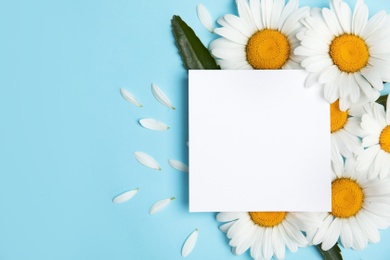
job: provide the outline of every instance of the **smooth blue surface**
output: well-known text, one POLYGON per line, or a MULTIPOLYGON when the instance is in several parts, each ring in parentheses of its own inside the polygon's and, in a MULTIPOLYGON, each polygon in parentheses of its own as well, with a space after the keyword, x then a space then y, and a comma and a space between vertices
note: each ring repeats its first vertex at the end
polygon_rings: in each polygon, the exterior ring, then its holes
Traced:
MULTIPOLYGON (((181 259, 180 251, 186 237, 196 228, 200 229, 198 244, 188 259, 250 259, 249 254, 234 257, 224 235, 219 230, 214 214, 188 214, 188 176, 171 168, 166 159, 177 159, 187 163, 187 121, 186 86, 187 76, 176 50, 170 28, 171 15, 177 14, 190 24, 206 45, 214 37, 202 27, 196 16, 196 5, 200 2, 195 0, 145 1, 116 0, 112 1, 4 1, 0 10, 0 91, 0 259, 181 259), (131 153, 142 150, 155 157, 162 167, 161 173, 138 164, 131 153), (166 123, 172 128, 166 132, 155 132, 141 128, 136 121, 144 117, 153 117, 166 123), (177 109, 172 111, 159 104, 151 94, 150 87, 151 82, 157 83, 167 94, 177 109), (123 191, 137 187, 141 190, 131 201, 118 205, 111 203, 112 198, 123 191), (164 211, 152 216, 147 213, 155 201, 173 196, 177 197, 164 211), (118 92, 121 87, 129 89, 145 107, 139 108, 125 102, 118 92)), ((382 242, 369 246, 361 252, 347 250, 343 252, 345 259, 387 259, 389 254, 390 229, 381 233, 382 242)), ((210 11, 214 19, 226 13, 236 13, 233 0, 214 0, 203 3, 210 11)), ((321 259, 313 248, 304 248, 293 254, 287 252, 287 259, 321 259)), ((372 13, 384 8, 390 11, 390 4, 387 0, 369 3, 372 13)), ((316 1, 316 6, 327 6, 327 1, 316 1)), ((313 1, 307 0, 301 3, 314 5, 313 1)))

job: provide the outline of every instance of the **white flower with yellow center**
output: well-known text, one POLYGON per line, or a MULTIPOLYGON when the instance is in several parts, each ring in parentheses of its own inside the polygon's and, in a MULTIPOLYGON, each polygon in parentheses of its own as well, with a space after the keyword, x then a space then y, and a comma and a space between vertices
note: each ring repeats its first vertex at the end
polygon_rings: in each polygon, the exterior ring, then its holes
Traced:
POLYGON ((332 154, 336 154, 337 157, 340 153, 346 158, 353 157, 362 153, 363 152, 363 148, 359 137, 363 135, 360 125, 361 121, 361 111, 360 107, 352 108, 346 111, 341 111, 339 105, 339 100, 337 100, 330 105, 331 123, 330 127, 331 129, 331 138, 332 154))
POLYGON ((382 105, 375 103, 370 104, 372 110, 362 116, 361 128, 365 131, 362 144, 366 148, 362 154, 358 157, 357 171, 368 171, 370 179, 378 176, 381 178, 390 177, 390 102, 390 98, 387 98, 386 111, 382 105))
POLYGON ((324 84, 324 95, 331 104, 340 98, 340 108, 344 111, 361 98, 367 98, 372 101, 379 97, 379 91, 383 89, 383 82, 390 81, 390 51, 389 47, 390 41, 390 33, 389 18, 384 11, 379 13, 368 19, 368 9, 362 0, 358 0, 353 13, 348 5, 340 0, 332 0, 329 8, 313 9, 312 16, 301 20, 307 29, 296 36, 301 40, 301 45, 295 49, 295 55, 306 56, 301 65, 310 73, 305 85, 310 85, 314 80, 324 84))
POLYGON ((228 14, 217 21, 222 27, 213 31, 223 37, 215 40, 210 44, 211 53, 217 58, 218 63, 222 69, 292 69, 301 68, 300 64, 301 60, 293 51, 299 44, 299 40, 295 36, 304 27, 299 21, 303 18, 309 16, 309 7, 302 8, 298 8, 298 0, 291 0, 286 5, 284 0, 241 0, 236 0, 239 16, 228 14))
POLYGON ((287 246, 289 250, 293 252, 297 251, 298 247, 305 247, 308 243, 306 237, 302 234, 301 230, 305 231, 317 227, 320 222, 318 213, 301 213, 279 212, 241 212, 239 213, 218 213, 217 220, 221 222, 229 222, 222 225, 220 228, 227 236, 230 240, 229 244, 233 247, 233 252, 238 255, 241 254, 250 248, 250 254, 255 259, 269 259, 273 256, 279 259, 283 259, 285 255, 285 247, 287 246))
POLYGON ((322 250, 329 250, 339 239, 344 248, 352 248, 356 250, 361 250, 370 242, 375 243, 380 241, 380 235, 378 229, 382 229, 387 228, 390 222, 390 179, 385 179, 381 180, 377 179, 368 179, 367 174, 360 174, 355 170, 356 166, 356 159, 352 158, 345 159, 345 166, 340 154, 337 160, 332 161, 333 174, 332 187, 332 211, 328 213, 321 213, 323 221, 321 226, 317 229, 306 232, 308 239, 315 245, 322 243, 322 250))

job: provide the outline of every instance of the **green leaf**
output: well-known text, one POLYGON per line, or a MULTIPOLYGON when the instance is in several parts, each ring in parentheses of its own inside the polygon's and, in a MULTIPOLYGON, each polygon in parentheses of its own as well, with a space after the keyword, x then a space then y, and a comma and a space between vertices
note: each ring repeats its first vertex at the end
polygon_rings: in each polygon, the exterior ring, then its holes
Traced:
POLYGON ((319 251, 322 256, 324 260, 341 260, 343 259, 341 253, 341 251, 337 243, 332 247, 332 248, 326 251, 322 250, 321 245, 322 244, 316 245, 317 250, 319 251))
POLYGON ((378 103, 384 106, 385 107, 386 107, 386 103, 388 96, 389 95, 383 95, 385 96, 381 96, 375 101, 378 103))
POLYGON ((185 67, 187 70, 192 69, 220 69, 215 60, 211 55, 209 51, 202 43, 191 28, 178 16, 173 16, 171 23, 176 45, 178 49, 185 67))

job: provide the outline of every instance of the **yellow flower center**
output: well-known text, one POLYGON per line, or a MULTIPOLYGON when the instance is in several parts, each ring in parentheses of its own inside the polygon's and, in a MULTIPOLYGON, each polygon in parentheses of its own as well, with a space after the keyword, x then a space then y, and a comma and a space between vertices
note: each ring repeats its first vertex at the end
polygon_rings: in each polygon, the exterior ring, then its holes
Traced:
POLYGON ((382 150, 386 151, 386 152, 390 153, 390 125, 387 125, 382 131, 380 135, 379 142, 382 150))
POLYGON ((335 102, 330 105, 331 125, 331 133, 333 133, 343 128, 347 121, 348 116, 348 112, 346 111, 341 111, 339 107, 339 100, 336 100, 335 102))
POLYGON ((249 214, 253 222, 262 227, 272 227, 277 225, 281 223, 284 219, 287 213, 285 212, 249 212, 249 214))
POLYGON ((363 204, 364 195, 361 187, 355 181, 348 178, 338 178, 332 182, 332 210, 331 214, 336 217, 341 218, 348 218, 355 215, 362 208, 363 204))
POLYGON ((268 29, 264 29, 259 31, 252 35, 248 41, 246 48, 246 57, 249 64, 255 69, 281 69, 284 64, 286 63, 289 58, 290 50, 290 45, 288 40, 286 36, 280 32, 276 30, 268 29))
POLYGON ((343 72, 352 73, 358 71, 367 65, 369 58, 369 51, 367 46, 363 39, 358 36, 350 34, 342 34, 342 35, 335 37, 331 43, 330 46, 329 54, 332 59, 334 64, 343 72))

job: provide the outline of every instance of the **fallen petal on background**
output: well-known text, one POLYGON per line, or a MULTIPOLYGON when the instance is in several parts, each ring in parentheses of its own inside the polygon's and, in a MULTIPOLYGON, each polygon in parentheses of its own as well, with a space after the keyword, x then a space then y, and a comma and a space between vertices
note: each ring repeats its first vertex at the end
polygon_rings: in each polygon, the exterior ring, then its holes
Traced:
POLYGON ((197 7, 197 13, 200 21, 206 29, 212 33, 213 33, 214 29, 213 28, 213 22, 210 14, 206 7, 202 4, 198 4, 197 7))
POLYGON ((134 155, 137 161, 143 165, 150 168, 158 170, 161 170, 161 168, 155 159, 149 155, 143 152, 134 152, 134 155))
POLYGON ((149 211, 149 214, 153 215, 154 214, 162 210, 169 205, 171 201, 175 199, 175 197, 170 197, 172 198, 169 198, 158 201, 152 205, 152 206, 149 211))
POLYGON ((124 192, 117 196, 113 198, 112 202, 116 204, 122 203, 127 201, 131 199, 139 190, 139 188, 135 189, 124 192))
POLYGON ((169 158, 168 162, 171 167, 177 170, 184 172, 189 172, 189 167, 185 164, 179 161, 170 159, 169 158))
POLYGON ((142 106, 134 96, 130 92, 123 88, 122 89, 121 87, 120 92, 123 98, 129 102, 130 103, 135 105, 139 107, 143 107, 142 106))
POLYGON ((167 130, 170 128, 165 124, 161 122, 151 118, 144 118, 139 120, 140 125, 147 129, 160 131, 167 130))
POLYGON ((173 110, 175 110, 175 107, 174 107, 169 99, 161 89, 154 83, 152 83, 152 92, 156 99, 163 105, 173 110))
POLYGON ((198 229, 195 229, 186 240, 182 248, 182 253, 181 251, 182 257, 185 257, 189 255, 193 250, 196 244, 198 236, 198 229))

